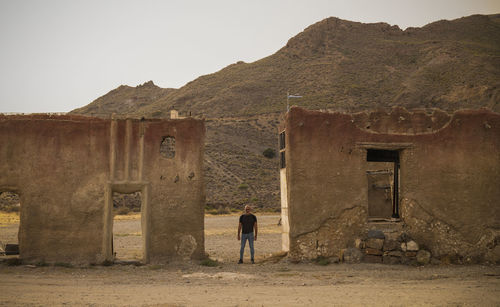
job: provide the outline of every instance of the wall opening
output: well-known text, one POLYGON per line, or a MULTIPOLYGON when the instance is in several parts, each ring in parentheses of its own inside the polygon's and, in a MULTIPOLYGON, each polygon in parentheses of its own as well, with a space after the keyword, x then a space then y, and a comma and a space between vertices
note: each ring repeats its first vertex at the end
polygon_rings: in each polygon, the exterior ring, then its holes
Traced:
POLYGON ((115 261, 142 261, 144 256, 144 240, 142 232, 142 192, 124 193, 113 192, 113 218, 112 241, 112 248, 113 256, 115 261))
POLYGON ((399 150, 367 149, 367 170, 366 170, 368 185, 368 217, 373 220, 382 219, 380 220, 399 218, 399 202, 400 180, 400 169, 399 150))
POLYGON ((160 152, 162 156, 166 158, 173 159, 175 156, 175 137, 171 136, 165 136, 164 138, 163 136, 160 146, 160 152))
POLYGON ((279 134, 279 141, 280 159, 280 169, 286 168, 285 151, 286 147, 285 140, 286 135, 284 131, 279 134))
POLYGON ((18 239, 20 223, 20 207, 21 207, 19 194, 9 191, 0 192, 0 257, 15 258, 19 256, 19 241, 18 239))

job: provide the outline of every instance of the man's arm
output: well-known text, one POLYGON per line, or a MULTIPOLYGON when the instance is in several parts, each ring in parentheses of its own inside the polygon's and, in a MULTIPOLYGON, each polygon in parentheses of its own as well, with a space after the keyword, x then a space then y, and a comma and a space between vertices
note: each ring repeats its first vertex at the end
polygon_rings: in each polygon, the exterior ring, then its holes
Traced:
POLYGON ((258 225, 257 220, 254 224, 254 235, 255 233, 254 238, 255 242, 257 239, 258 229, 258 225))
POLYGON ((242 223, 240 222, 238 226, 238 230, 237 239, 240 240, 240 235, 242 227, 242 223))

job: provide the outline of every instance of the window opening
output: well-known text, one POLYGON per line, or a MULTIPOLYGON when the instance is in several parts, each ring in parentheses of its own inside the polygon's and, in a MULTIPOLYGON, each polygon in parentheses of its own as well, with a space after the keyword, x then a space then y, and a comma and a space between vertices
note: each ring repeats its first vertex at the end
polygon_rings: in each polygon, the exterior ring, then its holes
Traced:
POLYGON ((279 149, 281 150, 285 149, 285 133, 284 131, 279 134, 279 149))
POLYGON ((280 154, 280 168, 286 168, 285 152, 283 151, 281 151, 280 154))
POLYGON ((284 131, 279 134, 279 140, 280 158, 280 168, 286 168, 285 152, 286 148, 285 139, 285 131, 284 131))
POLYGON ((126 194, 115 192, 113 194, 113 235, 112 246, 114 259, 120 261, 142 261, 144 253, 143 248, 143 239, 141 219, 141 203, 142 197, 141 192, 137 192, 126 194))
POLYGON ((395 150, 367 149, 367 165, 368 167, 366 171, 368 184, 368 214, 369 218, 378 218, 382 219, 395 218, 399 218, 399 184, 400 170, 399 151, 395 150))
POLYGON ((171 159, 175 157, 175 137, 170 136, 166 136, 162 138, 162 141, 160 147, 160 151, 161 155, 167 158, 171 159))
POLYGON ((19 255, 19 243, 18 238, 20 222, 20 198, 18 194, 13 192, 6 191, 0 193, 0 258, 17 258, 19 255))

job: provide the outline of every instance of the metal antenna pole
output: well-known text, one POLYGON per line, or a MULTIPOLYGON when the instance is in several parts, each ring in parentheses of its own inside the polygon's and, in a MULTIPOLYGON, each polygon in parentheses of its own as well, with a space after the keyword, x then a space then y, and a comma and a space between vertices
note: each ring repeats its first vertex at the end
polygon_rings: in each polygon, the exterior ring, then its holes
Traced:
POLYGON ((289 110, 289 91, 287 91, 287 113, 289 110))
POLYGON ((288 112, 290 108, 289 103, 289 99, 292 98, 302 98, 302 96, 298 95, 294 94, 296 95, 291 95, 290 96, 289 91, 287 91, 287 112, 288 112))

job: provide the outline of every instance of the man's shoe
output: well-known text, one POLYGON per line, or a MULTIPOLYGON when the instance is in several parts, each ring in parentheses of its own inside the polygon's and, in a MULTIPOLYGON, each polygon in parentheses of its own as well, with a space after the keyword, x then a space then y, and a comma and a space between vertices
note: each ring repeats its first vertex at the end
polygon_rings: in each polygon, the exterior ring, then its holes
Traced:
POLYGON ((238 264, 242 264, 243 262, 243 260, 241 258, 238 262, 238 264))
POLYGON ((255 264, 254 259, 251 259, 251 263, 254 264, 255 264))

